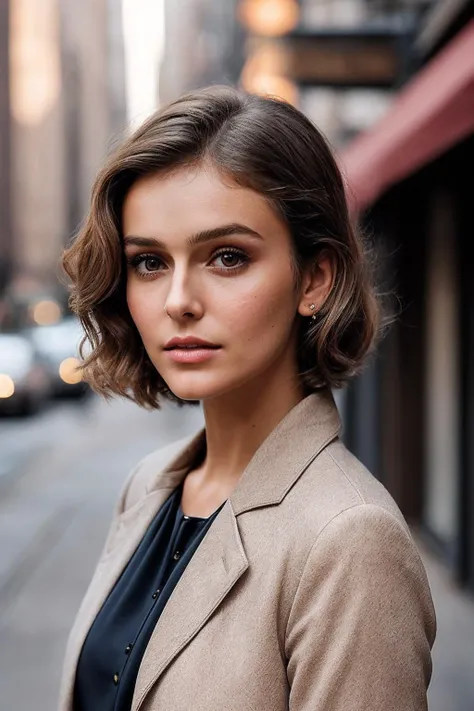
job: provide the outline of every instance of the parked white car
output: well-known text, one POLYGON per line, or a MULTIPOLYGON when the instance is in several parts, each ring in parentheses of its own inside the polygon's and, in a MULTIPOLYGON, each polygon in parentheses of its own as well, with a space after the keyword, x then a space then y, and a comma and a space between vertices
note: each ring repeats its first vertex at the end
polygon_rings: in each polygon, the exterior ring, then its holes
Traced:
POLYGON ((54 324, 28 328, 24 332, 41 356, 48 371, 53 393, 59 396, 80 396, 88 392, 88 386, 83 382, 81 371, 76 368, 80 364, 79 345, 83 335, 83 330, 78 320, 71 315, 54 324))

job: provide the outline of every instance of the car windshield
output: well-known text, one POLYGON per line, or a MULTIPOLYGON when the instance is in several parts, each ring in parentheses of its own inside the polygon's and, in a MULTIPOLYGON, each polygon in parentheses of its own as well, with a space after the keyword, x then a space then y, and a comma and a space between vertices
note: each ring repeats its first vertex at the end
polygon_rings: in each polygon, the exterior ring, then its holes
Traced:
POLYGON ((78 350, 79 344, 83 334, 80 324, 74 319, 68 319, 50 326, 40 326, 29 330, 29 335, 40 350, 49 352, 62 353, 63 351, 68 355, 75 355, 78 350))
POLYGON ((0 372, 8 372, 13 369, 17 372, 26 370, 30 367, 32 360, 32 351, 30 345, 22 337, 6 335, 0 335, 0 372))

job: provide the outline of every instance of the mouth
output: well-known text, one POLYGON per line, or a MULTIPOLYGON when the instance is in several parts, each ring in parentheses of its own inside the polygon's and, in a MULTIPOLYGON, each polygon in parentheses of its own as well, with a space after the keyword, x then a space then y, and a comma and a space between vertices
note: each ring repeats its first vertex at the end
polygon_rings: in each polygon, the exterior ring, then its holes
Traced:
POLYGON ((221 346, 192 335, 182 337, 174 337, 167 342, 164 347, 164 351, 170 360, 182 364, 199 364, 212 359, 216 357, 217 353, 221 350, 221 346))
POLYGON ((165 351, 178 350, 216 350, 220 348, 220 346, 192 345, 183 345, 181 346, 177 346, 165 347, 165 351))
POLYGON ((165 351, 180 350, 200 350, 207 349, 216 350, 220 348, 220 346, 192 336, 186 337, 176 337, 167 342, 164 348, 165 351))
POLYGON ((184 345, 179 345, 169 346, 164 349, 170 359, 177 363, 192 364, 198 364, 213 358, 221 350, 221 346, 196 344, 188 344, 184 345))

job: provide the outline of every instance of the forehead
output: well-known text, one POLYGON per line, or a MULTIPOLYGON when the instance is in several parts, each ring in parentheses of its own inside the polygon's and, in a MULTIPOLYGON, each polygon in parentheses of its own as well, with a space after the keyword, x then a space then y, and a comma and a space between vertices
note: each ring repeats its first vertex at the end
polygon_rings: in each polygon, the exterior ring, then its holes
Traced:
POLYGON ((148 175, 135 182, 127 194, 123 207, 123 233, 144 236, 161 236, 178 234, 184 237, 197 231, 232 222, 244 222, 259 233, 284 227, 282 221, 266 199, 254 190, 236 185, 230 178, 224 178, 214 168, 198 166, 181 169, 167 175, 148 175))

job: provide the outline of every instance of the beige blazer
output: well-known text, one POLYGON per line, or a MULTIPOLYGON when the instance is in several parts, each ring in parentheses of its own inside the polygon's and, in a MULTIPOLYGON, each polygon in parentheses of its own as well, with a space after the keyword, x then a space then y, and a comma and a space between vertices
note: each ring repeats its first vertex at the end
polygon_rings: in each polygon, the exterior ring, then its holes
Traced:
MULTIPOLYGON (((288 413, 259 448, 189 563, 157 623, 140 666, 131 711, 371 711, 421 711, 427 708, 426 691, 431 676, 431 648, 435 635, 435 616, 426 575, 416 548, 399 509, 382 485, 349 453, 339 439, 340 421, 330 392, 310 395, 288 413)), ((65 659, 59 711, 72 711, 72 692, 78 655, 92 621, 159 508, 186 474, 205 440, 203 430, 189 444, 178 443, 147 456, 132 472, 124 488, 103 553, 71 631, 65 659)))

